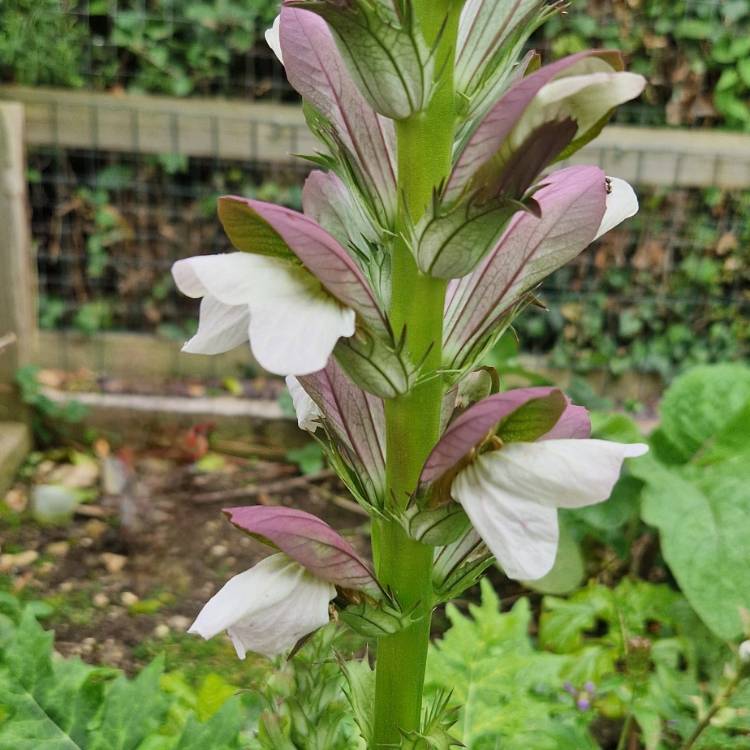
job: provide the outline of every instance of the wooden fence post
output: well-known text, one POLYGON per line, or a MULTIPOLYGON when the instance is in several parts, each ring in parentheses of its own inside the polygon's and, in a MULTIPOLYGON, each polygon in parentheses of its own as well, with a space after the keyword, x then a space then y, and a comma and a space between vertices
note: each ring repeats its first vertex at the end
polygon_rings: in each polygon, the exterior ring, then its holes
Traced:
POLYGON ((37 346, 36 267, 31 240, 28 200, 27 196, 24 136, 24 107, 20 103, 0 101, 0 420, 26 420, 27 416, 15 385, 15 375, 18 368, 34 360, 37 346))

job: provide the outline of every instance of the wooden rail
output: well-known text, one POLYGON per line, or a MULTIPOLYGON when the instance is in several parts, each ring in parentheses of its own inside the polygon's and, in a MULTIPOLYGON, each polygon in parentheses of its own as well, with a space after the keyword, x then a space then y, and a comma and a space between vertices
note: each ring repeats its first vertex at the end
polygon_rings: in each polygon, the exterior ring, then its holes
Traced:
MULTIPOLYGON (((306 128, 301 108, 293 104, 249 103, 235 100, 191 98, 187 99, 141 95, 96 93, 54 89, 0 86, 0 99, 12 99, 25 104, 27 146, 74 148, 153 154, 181 154, 187 156, 274 163, 289 163, 295 154, 316 152, 317 144, 306 128)), ((737 189, 750 188, 750 135, 704 130, 608 126, 601 135, 573 158, 570 163, 597 163, 610 173, 640 185, 737 189)))

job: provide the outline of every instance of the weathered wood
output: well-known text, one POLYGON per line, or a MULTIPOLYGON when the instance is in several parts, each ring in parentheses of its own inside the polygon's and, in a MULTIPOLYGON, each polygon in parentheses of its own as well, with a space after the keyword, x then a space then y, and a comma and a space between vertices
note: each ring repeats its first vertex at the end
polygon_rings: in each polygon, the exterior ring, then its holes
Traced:
POLYGON ((300 106, 254 103, 217 99, 186 99, 143 95, 115 94, 7 86, 0 88, 0 98, 13 98, 25 104, 27 123, 27 144, 34 146, 50 146, 152 154, 168 154, 289 164, 291 153, 314 153, 317 145, 306 127, 300 106))
POLYGON ((0 337, 3 343, 0 353, 0 419, 18 419, 27 417, 13 382, 17 369, 33 360, 37 344, 36 331, 36 266, 32 250, 26 182, 24 136, 24 109, 21 103, 0 102, 0 337))
POLYGON ((181 342, 174 341, 147 334, 110 332, 87 336, 75 331, 41 331, 39 336, 40 344, 37 360, 41 367, 71 371, 82 369, 119 378, 136 378, 148 381, 158 381, 174 377, 199 378, 224 377, 238 373, 254 365, 249 347, 239 347, 223 355, 211 356, 181 353, 181 342))
POLYGON ((750 187, 750 135, 701 129, 650 128, 612 125, 607 127, 598 138, 575 155, 569 163, 596 163, 611 175, 623 178, 637 185, 668 187, 717 187, 725 189, 744 189, 750 187))
POLYGON ((304 445, 309 436, 297 427, 296 420, 286 415, 276 400, 223 397, 201 397, 197 398, 87 392, 66 392, 51 388, 44 388, 43 393, 54 402, 62 404, 76 402, 86 407, 86 414, 77 428, 82 434, 85 428, 93 428, 100 434, 115 441, 124 438, 142 445, 170 433, 174 437, 198 423, 210 423, 214 431, 211 435, 225 440, 242 439, 268 445, 292 448, 304 445))
MULTIPOLYGON (((318 145, 307 129, 300 106, 199 98, 183 99, 141 95, 96 93, 53 89, 0 86, 0 98, 13 98, 26 104, 27 144, 34 146, 54 146, 132 152, 148 154, 175 154, 278 163, 290 163, 292 154, 316 152, 318 145)), ((609 173, 641 185, 742 189, 750 187, 750 135, 712 130, 608 126, 598 138, 573 157, 572 163, 598 163, 609 173)))
POLYGON ((31 432, 27 425, 21 422, 4 422, 0 423, 0 502, 12 483, 18 469, 31 449, 31 432))

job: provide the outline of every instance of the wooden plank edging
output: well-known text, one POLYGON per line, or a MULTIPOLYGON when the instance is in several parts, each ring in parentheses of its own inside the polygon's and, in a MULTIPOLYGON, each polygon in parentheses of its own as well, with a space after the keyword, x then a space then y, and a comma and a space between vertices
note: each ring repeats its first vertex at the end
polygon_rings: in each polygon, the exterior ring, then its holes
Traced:
MULTIPOLYGON (((25 104, 27 122, 26 141, 29 146, 93 149, 148 154, 169 154, 282 164, 294 163, 292 154, 316 152, 317 143, 306 127, 301 108, 297 105, 208 98, 176 98, 159 96, 76 91, 62 89, 0 86, 0 99, 13 99, 25 104)), ((750 188, 750 135, 703 129, 648 128, 612 125, 573 158, 570 163, 597 163, 609 173, 641 185, 688 187, 750 188)))

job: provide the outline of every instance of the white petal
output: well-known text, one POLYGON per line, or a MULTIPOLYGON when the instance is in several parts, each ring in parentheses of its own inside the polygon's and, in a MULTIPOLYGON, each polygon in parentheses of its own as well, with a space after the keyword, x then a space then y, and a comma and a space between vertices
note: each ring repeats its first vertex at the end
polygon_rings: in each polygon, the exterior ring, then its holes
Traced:
MULTIPOLYGON (((304 375, 323 369, 338 339, 353 335, 355 327, 355 313, 330 296, 308 271, 287 261, 241 252, 197 257, 179 260, 173 265, 172 272, 179 289, 190 297, 210 296, 227 307, 246 305, 249 312, 248 337, 257 362, 268 371, 282 375, 304 375)), ((210 348, 210 344, 203 335, 200 341, 201 351, 210 348)), ((221 341, 214 348, 224 345, 221 341)))
POLYGON ((511 443, 499 450, 484 454, 462 471, 452 483, 452 495, 461 504, 474 525, 509 577, 532 581, 547 574, 554 564, 558 536, 557 507, 579 507, 607 500, 619 476, 624 458, 642 455, 649 449, 645 444, 625 444, 593 439, 554 439, 532 443, 511 443))
POLYGON ((280 24, 281 16, 277 15, 271 27, 265 31, 265 38, 266 42, 280 62, 283 64, 283 60, 280 41, 280 24))
POLYGON ((508 577, 519 580, 535 580, 547 574, 554 564, 559 534, 556 509, 518 498, 496 485, 493 478, 494 472, 490 471, 483 455, 477 461, 470 465, 457 476, 452 485, 452 495, 463 506, 473 525, 498 561, 508 577))
POLYGON ((202 609, 189 631, 208 639, 223 630, 227 630, 240 658, 244 658, 247 651, 253 651, 272 657, 292 647, 301 637, 328 623, 328 603, 335 595, 335 587, 313 576, 281 552, 263 560, 251 569, 232 578, 202 609))
POLYGON ((629 100, 636 98, 642 91, 645 85, 645 79, 641 75, 629 72, 596 72, 583 75, 566 76, 555 79, 541 89, 533 104, 549 110, 559 106, 561 114, 570 115, 576 120, 578 127, 578 136, 595 126, 607 112, 629 100))
POLYGON ((511 150, 518 148, 532 131, 545 123, 571 117, 577 122, 576 138, 582 136, 593 128, 609 111, 639 95, 645 86, 645 79, 638 74, 614 71, 606 62, 597 58, 589 58, 570 68, 566 73, 542 87, 513 130, 507 146, 511 150))
POLYGON ((304 375, 319 371, 324 368, 339 338, 353 336, 355 328, 355 314, 353 310, 345 308, 321 289, 311 290, 309 286, 301 286, 285 295, 281 290, 273 304, 251 304, 249 335, 252 350, 259 364, 270 372, 281 375, 304 375))
POLYGON ((486 465, 486 470, 492 483, 517 498, 551 507, 581 507, 607 500, 618 478, 625 458, 639 456, 648 451, 648 446, 641 444, 627 444, 595 439, 554 439, 531 443, 521 442, 508 444, 500 450, 479 457, 486 465))
POLYGON ((182 351, 190 353, 207 354, 217 354, 229 351, 248 340, 249 311, 246 305, 233 306, 225 305, 211 296, 206 296, 201 300, 198 330, 194 336, 184 344, 182 351))
POLYGON ((595 237, 596 240, 626 219, 636 214, 639 208, 638 199, 631 185, 623 179, 609 177, 609 191, 606 197, 606 209, 599 228, 595 237))
POLYGON ((292 400, 300 429, 313 433, 320 425, 320 421, 322 417, 322 413, 315 402, 310 397, 299 382, 295 376, 287 376, 285 380, 292 400))
POLYGON ((263 274, 271 269, 279 273, 290 266, 282 261, 244 252, 234 252, 223 254, 196 256, 176 261, 172 267, 172 274, 179 290, 185 295, 196 298, 206 296, 212 296, 225 305, 246 305, 256 296, 264 292, 263 278, 263 274))

